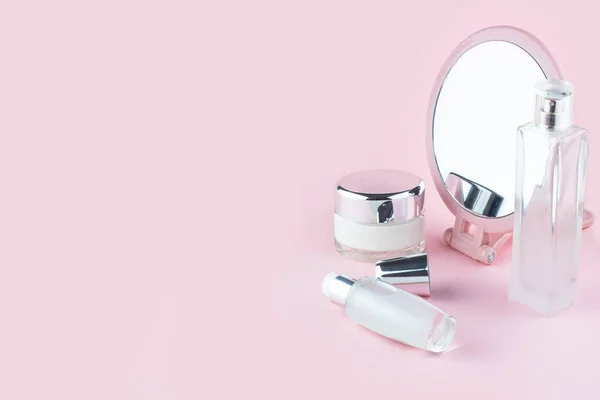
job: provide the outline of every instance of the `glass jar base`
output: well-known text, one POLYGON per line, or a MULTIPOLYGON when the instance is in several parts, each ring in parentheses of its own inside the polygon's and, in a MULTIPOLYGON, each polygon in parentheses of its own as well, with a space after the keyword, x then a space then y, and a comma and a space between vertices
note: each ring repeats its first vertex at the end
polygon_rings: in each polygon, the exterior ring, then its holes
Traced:
POLYGON ((382 251, 371 251, 352 248, 342 244, 336 240, 335 245, 336 251, 345 257, 356 261, 373 263, 378 261, 407 256, 422 253, 425 251, 425 242, 424 240, 415 246, 400 250, 382 251))

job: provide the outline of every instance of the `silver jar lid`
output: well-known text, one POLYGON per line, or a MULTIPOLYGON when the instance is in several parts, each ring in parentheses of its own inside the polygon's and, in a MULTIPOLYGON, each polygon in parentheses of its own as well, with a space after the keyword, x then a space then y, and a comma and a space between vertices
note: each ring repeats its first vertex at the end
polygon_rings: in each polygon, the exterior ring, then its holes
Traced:
POLYGON ((389 223, 408 220, 424 215, 424 208, 425 186, 423 180, 417 176, 404 171, 379 169, 354 172, 345 176, 338 182, 335 205, 335 213, 341 217, 351 221, 368 224, 389 223))

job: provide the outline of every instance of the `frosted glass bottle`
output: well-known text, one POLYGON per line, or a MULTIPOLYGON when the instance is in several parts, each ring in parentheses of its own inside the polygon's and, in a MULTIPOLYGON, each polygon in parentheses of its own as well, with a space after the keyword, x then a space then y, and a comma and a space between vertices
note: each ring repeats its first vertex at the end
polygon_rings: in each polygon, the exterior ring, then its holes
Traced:
POLYGON ((366 277, 356 280, 347 276, 330 273, 325 277, 322 287, 323 293, 334 303, 344 308, 347 316, 360 325, 390 339, 415 347, 434 352, 441 352, 447 349, 453 339, 456 325, 455 319, 422 298, 397 288, 390 284, 371 277, 366 277))
POLYGON ((584 191, 587 157, 587 132, 583 129, 573 125, 573 87, 566 81, 548 80, 538 83, 535 88, 536 98, 535 118, 533 122, 518 128, 517 153, 516 199, 514 219, 513 258, 510 279, 509 300, 526 305, 547 317, 571 305, 575 302, 583 218, 584 191))

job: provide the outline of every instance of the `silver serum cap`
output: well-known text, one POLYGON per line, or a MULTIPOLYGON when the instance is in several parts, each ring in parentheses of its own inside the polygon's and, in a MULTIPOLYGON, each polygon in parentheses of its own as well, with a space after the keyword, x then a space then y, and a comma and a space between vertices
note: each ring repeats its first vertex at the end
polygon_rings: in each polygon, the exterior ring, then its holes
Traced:
POLYGON ((404 290, 413 294, 426 297, 431 295, 430 278, 428 259, 427 253, 422 253, 409 256, 380 261, 376 263, 376 269, 375 274, 376 278, 393 285, 399 285, 404 290))
POLYGON ((352 278, 347 276, 331 272, 324 279, 322 283, 322 292, 331 302, 345 308, 346 300, 352 287, 356 281, 352 278))
POLYGON ((341 217, 351 221, 367 224, 379 224, 410 220, 417 217, 424 215, 424 207, 425 187, 424 182, 420 177, 404 171, 380 169, 382 170, 372 170, 360 171, 349 174, 340 179, 337 186, 335 205, 335 213, 341 217))
POLYGON ((555 79, 549 79, 537 83, 534 88, 536 100, 534 120, 536 124, 540 125, 546 128, 553 129, 557 128, 562 129, 567 128, 572 125, 573 119, 573 86, 567 81, 555 79))

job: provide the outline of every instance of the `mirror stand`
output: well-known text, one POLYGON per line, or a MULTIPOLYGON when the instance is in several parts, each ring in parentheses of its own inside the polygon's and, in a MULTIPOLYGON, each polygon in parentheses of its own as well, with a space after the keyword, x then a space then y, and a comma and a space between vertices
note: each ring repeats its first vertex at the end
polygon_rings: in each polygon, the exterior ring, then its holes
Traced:
POLYGON ((509 231, 504 233, 487 233, 483 227, 475 223, 470 222, 461 216, 458 216, 455 221, 454 228, 448 228, 444 233, 443 237, 445 242, 453 248, 484 264, 490 264, 495 260, 496 254, 511 237, 513 232, 509 231))
MULTIPOLYGON (((495 260, 497 252, 505 245, 508 240, 512 238, 512 230, 502 233, 494 233, 486 232, 482 226, 470 221, 460 215, 455 220, 454 227, 448 229, 444 232, 443 237, 444 241, 451 247, 476 260, 484 264, 490 264, 495 260)), ((582 229, 586 229, 592 226, 594 222, 594 216, 589 210, 584 210, 582 229)))

